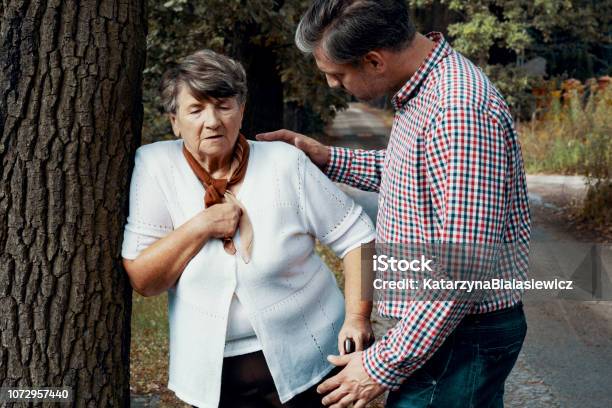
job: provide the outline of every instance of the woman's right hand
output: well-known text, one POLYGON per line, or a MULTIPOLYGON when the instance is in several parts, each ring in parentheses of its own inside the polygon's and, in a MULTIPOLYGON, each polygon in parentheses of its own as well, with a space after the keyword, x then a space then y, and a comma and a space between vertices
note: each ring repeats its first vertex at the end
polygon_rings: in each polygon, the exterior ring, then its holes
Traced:
POLYGON ((234 236, 239 223, 240 218, 242 214, 242 209, 237 205, 231 202, 226 202, 214 205, 204 210, 201 215, 205 230, 210 238, 220 238, 218 239, 230 238, 234 236))

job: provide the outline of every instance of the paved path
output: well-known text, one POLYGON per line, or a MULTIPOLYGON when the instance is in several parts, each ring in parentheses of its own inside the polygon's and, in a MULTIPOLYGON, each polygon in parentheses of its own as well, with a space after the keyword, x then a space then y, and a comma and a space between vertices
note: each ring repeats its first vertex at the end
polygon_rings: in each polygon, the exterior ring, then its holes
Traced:
POLYGON ((348 109, 338 112, 333 122, 326 129, 328 134, 333 137, 347 137, 355 136, 364 138, 380 136, 385 137, 389 132, 389 128, 381 116, 376 114, 377 111, 369 109, 361 103, 350 103, 348 109))
POLYGON ((368 108, 360 103, 350 103, 348 109, 337 113, 334 120, 325 130, 326 136, 323 137, 321 141, 326 144, 351 148, 374 149, 379 149, 384 148, 387 144, 390 131, 390 127, 386 118, 375 109, 368 108))

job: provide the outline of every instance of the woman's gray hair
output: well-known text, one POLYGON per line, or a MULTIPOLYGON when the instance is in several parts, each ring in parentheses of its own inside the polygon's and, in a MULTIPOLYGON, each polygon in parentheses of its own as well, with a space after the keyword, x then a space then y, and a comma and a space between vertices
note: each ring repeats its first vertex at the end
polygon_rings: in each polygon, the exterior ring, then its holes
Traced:
POLYGON ((247 80, 245 71, 242 64, 226 56, 205 48, 196 52, 184 58, 180 64, 167 70, 162 77, 160 87, 161 101, 166 112, 175 114, 177 110, 177 96, 182 86, 185 86, 196 99, 203 100, 210 98, 219 98, 236 97, 240 105, 245 104, 247 92, 247 80))
POLYGON ((296 31, 295 40, 297 46, 303 53, 312 54, 319 44, 330 59, 337 64, 350 63, 356 63, 370 51, 378 49, 389 49, 397 52, 409 45, 415 36, 416 30, 410 18, 405 0, 314 0, 303 16, 296 31))

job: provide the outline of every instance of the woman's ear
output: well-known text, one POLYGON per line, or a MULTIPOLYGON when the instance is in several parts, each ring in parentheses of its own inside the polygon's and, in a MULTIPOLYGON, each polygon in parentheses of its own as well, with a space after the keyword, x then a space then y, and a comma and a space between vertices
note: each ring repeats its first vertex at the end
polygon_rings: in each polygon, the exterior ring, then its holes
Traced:
POLYGON ((178 123, 177 124, 176 114, 171 113, 170 112, 169 117, 174 135, 178 138, 180 138, 180 129, 178 123))

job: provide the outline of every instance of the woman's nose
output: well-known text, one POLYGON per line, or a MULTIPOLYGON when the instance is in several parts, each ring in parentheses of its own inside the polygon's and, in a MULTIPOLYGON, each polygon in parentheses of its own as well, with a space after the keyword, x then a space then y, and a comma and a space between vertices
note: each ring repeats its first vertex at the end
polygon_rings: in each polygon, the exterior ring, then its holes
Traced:
POLYGON ((221 122, 220 122, 217 110, 213 108, 210 108, 205 110, 203 117, 204 121, 204 126, 211 129, 215 129, 219 126, 221 122))

